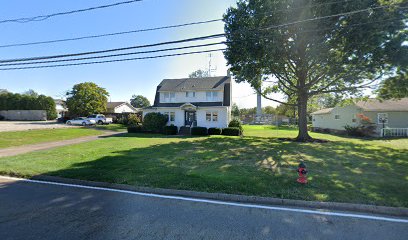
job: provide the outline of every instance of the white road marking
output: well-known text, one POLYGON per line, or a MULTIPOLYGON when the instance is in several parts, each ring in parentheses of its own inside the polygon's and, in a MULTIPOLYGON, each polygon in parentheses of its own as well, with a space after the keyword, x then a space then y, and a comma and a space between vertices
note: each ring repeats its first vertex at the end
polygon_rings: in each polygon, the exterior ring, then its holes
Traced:
POLYGON ((125 190, 115 189, 74 184, 69 184, 54 182, 35 180, 0 176, 0 178, 26 182, 53 185, 69 187, 87 189, 122 193, 157 198, 178 200, 194 202, 207 203, 212 204, 232 206, 250 208, 264 209, 281 211, 285 211, 301 213, 314 214, 330 216, 346 217, 355 218, 374 220, 393 222, 404 223, 408 223, 408 219, 393 218, 376 216, 360 214, 355 214, 336 212, 330 212, 318 210, 312 210, 302 209, 283 207, 276 207, 263 205, 249 204, 234 202, 230 202, 195 198, 165 195, 137 192, 125 190))

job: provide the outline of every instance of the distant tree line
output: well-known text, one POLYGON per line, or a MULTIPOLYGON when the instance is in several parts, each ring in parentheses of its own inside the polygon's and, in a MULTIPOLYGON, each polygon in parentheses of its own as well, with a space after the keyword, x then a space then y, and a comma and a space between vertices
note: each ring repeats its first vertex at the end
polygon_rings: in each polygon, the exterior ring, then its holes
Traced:
POLYGON ((40 95, 31 90, 30 90, 22 94, 3 91, 0 94, 0 110, 45 110, 47 114, 47 119, 51 120, 57 118, 56 105, 53 98, 44 95, 40 95))

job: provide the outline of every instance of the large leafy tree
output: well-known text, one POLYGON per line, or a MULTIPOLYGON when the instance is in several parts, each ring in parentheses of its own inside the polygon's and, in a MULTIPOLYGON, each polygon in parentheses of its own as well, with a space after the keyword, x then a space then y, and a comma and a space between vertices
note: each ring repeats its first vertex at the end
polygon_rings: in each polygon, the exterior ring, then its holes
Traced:
POLYGON ((67 98, 66 103, 68 108, 71 115, 78 116, 86 116, 90 114, 97 113, 102 113, 106 112, 106 106, 109 94, 104 88, 100 87, 96 84, 91 82, 86 82, 84 83, 76 84, 71 91, 67 92, 67 98))
POLYGON ((385 79, 381 84, 379 89, 378 90, 378 96, 382 99, 396 99, 408 97, 408 73, 402 73, 395 76, 385 79))
POLYGON ((133 95, 131 99, 130 98, 130 103, 133 107, 138 108, 142 108, 149 107, 151 105, 149 100, 145 97, 141 95, 133 95))
POLYGON ((208 71, 205 71, 200 69, 198 70, 197 70, 189 74, 189 78, 201 78, 210 77, 210 75, 208 71))
POLYGON ((407 28, 405 23, 407 16, 408 2, 403 0, 365 0, 353 1, 349 0, 329 2, 322 0, 239 0, 236 7, 229 8, 224 17, 227 46, 225 56, 237 81, 248 81, 255 90, 262 86, 260 91, 263 97, 278 102, 296 107, 298 111, 299 132, 297 138, 298 142, 311 140, 307 130, 307 106, 309 98, 321 94, 338 92, 343 93, 356 91, 380 80, 384 76, 394 74, 396 70, 392 60, 401 55, 406 53, 408 46, 403 44, 407 37, 407 28), (274 98, 273 94, 278 92, 284 94, 292 100, 284 103, 274 98))

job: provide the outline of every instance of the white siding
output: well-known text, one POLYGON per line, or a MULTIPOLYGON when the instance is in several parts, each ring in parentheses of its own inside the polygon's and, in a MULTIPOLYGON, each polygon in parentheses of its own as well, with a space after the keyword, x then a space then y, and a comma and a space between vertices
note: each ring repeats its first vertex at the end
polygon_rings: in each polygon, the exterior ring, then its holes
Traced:
MULTIPOLYGON (((175 92, 175 99, 171 102, 178 103, 197 102, 222 102, 223 100, 223 91, 216 91, 218 95, 217 94, 217 98, 209 100, 207 100, 206 93, 206 91, 196 91, 195 93, 195 97, 186 97, 186 92, 175 92)), ((160 92, 160 103, 165 103, 164 98, 164 92, 160 92)))
POLYGON ((114 113, 134 113, 135 111, 126 104, 123 105, 118 107, 114 109, 114 113))
MULTIPOLYGON (((196 112, 197 122, 197 126, 204 127, 214 127, 223 128, 227 127, 230 120, 230 107, 199 107, 196 112), (218 121, 206 121, 206 111, 211 112, 218 112, 218 121)), ((143 112, 143 118, 147 113, 154 112, 159 112, 163 114, 167 112, 175 112, 175 122, 169 122, 168 125, 172 124, 179 127, 185 126, 185 111, 178 108, 158 108, 156 109, 145 109, 143 112)))

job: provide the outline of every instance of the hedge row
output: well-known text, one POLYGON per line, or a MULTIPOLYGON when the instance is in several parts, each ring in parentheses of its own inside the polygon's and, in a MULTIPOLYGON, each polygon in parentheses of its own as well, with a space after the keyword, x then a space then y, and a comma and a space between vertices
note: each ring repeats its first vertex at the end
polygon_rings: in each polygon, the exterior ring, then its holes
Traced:
POLYGON ((12 93, 0 93, 0 110, 45 110, 47 113, 47 120, 57 119, 56 105, 53 98, 43 95, 33 96, 24 94, 12 93))
MULTIPOLYGON (((191 129, 191 135, 199 136, 214 135, 238 136, 240 136, 242 133, 238 127, 230 127, 221 129, 219 128, 211 128, 207 129, 206 127, 194 127, 192 128, 191 129)), ((127 131, 128 129, 128 133, 135 133, 152 132, 139 125, 137 126, 128 126, 127 131)), ((178 127, 176 126, 165 126, 163 129, 163 133, 167 135, 176 135, 178 132, 178 127)))

